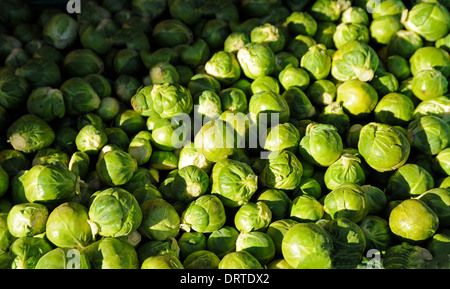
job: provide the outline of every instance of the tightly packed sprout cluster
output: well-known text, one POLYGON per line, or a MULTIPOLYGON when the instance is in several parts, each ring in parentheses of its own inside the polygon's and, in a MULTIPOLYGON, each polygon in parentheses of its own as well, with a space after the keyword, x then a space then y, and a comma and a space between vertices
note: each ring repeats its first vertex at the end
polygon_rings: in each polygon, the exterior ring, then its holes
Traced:
POLYGON ((81 1, 81 14, 68 14, 64 7, 39 9, 19 0, 0 1, 0 268, 436 268, 450 268, 450 103, 449 94, 450 60, 450 1, 352 0, 115 0, 81 1))

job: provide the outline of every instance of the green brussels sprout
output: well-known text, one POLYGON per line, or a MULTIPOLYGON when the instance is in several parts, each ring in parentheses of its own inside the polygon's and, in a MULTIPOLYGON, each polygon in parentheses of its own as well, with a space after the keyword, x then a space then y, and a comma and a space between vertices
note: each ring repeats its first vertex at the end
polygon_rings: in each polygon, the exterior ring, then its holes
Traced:
POLYGON ((351 117, 358 118, 363 118, 369 115, 375 108, 378 102, 378 94, 374 87, 367 83, 356 79, 346 81, 338 86, 336 96, 336 101, 341 102, 345 110, 351 117))
POLYGON ((193 25, 200 20, 202 13, 201 4, 194 1, 188 1, 176 0, 169 3, 169 8, 170 14, 173 18, 178 19, 189 25, 193 25))
MULTIPOLYGON (((291 86, 283 92, 282 96, 288 104, 289 116, 296 120, 300 120, 307 119, 313 117, 316 113, 316 108, 312 104, 309 97, 298 87, 294 86, 291 86)), ((284 122, 284 116, 282 120, 280 117, 280 122, 284 122)))
POLYGON ((78 115, 94 111, 99 108, 101 102, 100 98, 90 84, 85 79, 78 77, 68 78, 61 86, 60 89, 63 95, 66 112, 69 115, 78 115))
POLYGON ((12 149, 5 149, 1 151, 0 152, 0 166, 9 176, 13 176, 17 175, 20 171, 27 170, 29 167, 29 161, 25 155, 25 154, 20 151, 12 149))
POLYGON ((85 153, 90 154, 96 154, 106 145, 108 141, 108 137, 104 130, 99 128, 92 124, 88 124, 81 129, 78 133, 75 140, 76 145, 78 150, 85 153))
POLYGON ((113 68, 116 73, 119 74, 137 75, 141 70, 143 68, 143 64, 139 53, 137 50, 130 48, 124 48, 116 52, 113 59, 113 68))
POLYGON ((328 124, 312 123, 307 126, 305 136, 300 140, 299 149, 300 155, 308 162, 321 166, 327 167, 334 163, 341 155, 343 150, 343 145, 342 140, 335 126, 328 124))
MULTIPOLYGON (((306 176, 304 172, 304 174, 302 177, 298 188, 297 188, 293 191, 294 196, 300 196, 304 195, 314 197, 312 198, 318 199, 321 197, 322 193, 322 189, 321 185, 316 179, 311 177, 312 176, 306 176)), ((307 167, 304 165, 308 162, 302 162, 303 168, 307 167)))
POLYGON ((99 55, 103 55, 110 51, 114 42, 112 38, 119 29, 111 18, 104 18, 97 24, 92 23, 90 24, 86 24, 79 33, 80 40, 82 47, 86 48, 91 50, 99 55))
POLYGON ((207 192, 209 185, 209 177, 207 173, 203 170, 199 168, 194 165, 189 165, 178 169, 177 173, 174 179, 172 186, 173 193, 177 199, 183 202, 190 202, 199 197, 203 195, 207 192))
POLYGON ((9 176, 7 172, 2 168, 0 166, 0 196, 2 196, 8 191, 10 184, 9 176))
POLYGON ((90 161, 89 155, 87 153, 80 151, 75 151, 71 156, 68 165, 69 170, 77 176, 81 178, 83 178, 87 175, 89 171, 90 161))
POLYGON ((365 235, 366 243, 366 248, 371 249, 376 249, 380 251, 385 251, 393 245, 394 241, 393 236, 390 230, 388 221, 387 220, 375 215, 368 215, 361 221, 360 226, 365 235))
POLYGON ((374 78, 370 81, 370 85, 375 89, 380 97, 381 97, 389 93, 392 93, 397 91, 399 87, 399 84, 397 79, 392 73, 383 71, 377 71, 375 74, 374 78))
POLYGON ((255 202, 257 203, 250 202, 243 204, 238 210, 235 215, 234 222, 235 226, 241 233, 245 233, 253 231, 265 231, 272 219, 272 213, 268 206, 262 201, 255 202))
POLYGON ((79 203, 71 202, 67 202, 61 204, 52 211, 49 214, 46 225, 46 237, 55 245, 62 248, 84 248, 92 242, 93 236, 89 222, 88 209, 79 203))
POLYGON ((38 87, 32 91, 28 98, 27 103, 27 109, 30 114, 33 114, 41 118, 47 122, 51 121, 57 118, 62 118, 65 114, 65 110, 64 99, 62 93, 59 89, 55 89, 50 87, 38 87))
POLYGON ((146 124, 146 122, 144 118, 139 113, 132 109, 126 109, 117 114, 114 120, 115 127, 117 127, 121 129, 128 135, 134 135, 143 130, 146 124))
POLYGON ((334 220, 333 220, 326 224, 326 229, 330 234, 334 244, 333 259, 333 268, 342 269, 344 268, 349 269, 356 268, 362 258, 366 248, 366 240, 364 232, 360 226, 351 220, 344 218, 339 218, 334 220))
POLYGON ((146 131, 141 131, 132 138, 129 144, 128 148, 128 152, 137 162, 138 166, 145 164, 149 161, 153 150, 151 143, 152 136, 150 132, 146 131))
POLYGON ((420 71, 415 74, 412 79, 412 91, 415 96, 420 100, 424 101, 447 94, 448 82, 442 73, 438 70, 433 68, 429 68, 420 71))
POLYGON ((142 212, 136 199, 132 194, 125 190, 120 188, 108 188, 93 195, 90 199, 93 199, 88 211, 90 224, 94 227, 93 232, 105 237, 119 237, 128 235, 136 230, 139 226, 142 220, 142 212))
POLYGON ((286 50, 291 53, 296 57, 300 60, 306 52, 307 52, 309 48, 317 44, 317 42, 311 36, 303 35, 300 34, 289 40, 286 45, 286 50))
POLYGON ((301 163, 298 159, 292 152, 284 150, 279 151, 272 151, 268 156, 266 161, 262 172, 260 176, 262 184, 266 187, 271 188, 285 190, 292 190, 296 188, 300 183, 303 172, 303 168, 301 163))
POLYGON ((272 239, 268 234, 263 232, 254 231, 252 232, 244 232, 239 235, 236 241, 236 252, 240 252, 244 251, 249 253, 257 259, 261 265, 265 265, 269 263, 273 259, 275 255, 275 245, 272 239))
POLYGON ((215 91, 210 90, 206 90, 195 96, 194 114, 199 115, 202 119, 203 123, 206 123, 210 121, 214 120, 218 118, 222 112, 221 100, 219 96, 215 91))
POLYGON ((409 59, 417 50, 423 46, 423 41, 421 37, 416 32, 407 30, 398 30, 391 38, 388 44, 388 55, 398 55, 405 58, 405 59, 409 59))
POLYGON ((277 79, 271 76, 260 76, 253 80, 250 87, 252 91, 252 94, 255 94, 259 92, 269 91, 272 92, 279 94, 280 92, 280 84, 277 79))
POLYGON ((204 233, 195 231, 193 232, 184 232, 178 240, 177 243, 179 247, 180 251, 180 255, 182 259, 184 259, 194 252, 202 250, 206 250, 206 246, 207 238, 204 233))
POLYGON ((53 249, 51 245, 47 240, 43 238, 33 237, 25 236, 27 237, 20 237, 14 241, 9 249, 9 259, 10 269, 34 269, 40 258, 53 249))
POLYGON ((25 194, 24 185, 24 175, 26 174, 27 170, 20 170, 16 175, 12 176, 9 182, 9 187, 11 194, 11 198, 14 204, 16 204, 27 203, 28 201, 25 194))
POLYGON ((433 42, 447 35, 450 29, 450 15, 447 9, 443 5, 436 3, 421 2, 415 5, 408 11, 402 13, 402 22, 406 29, 416 32, 426 40, 433 42))
POLYGON ((302 34, 303 35, 314 36, 317 30, 318 24, 314 18, 307 12, 294 11, 286 18, 286 22, 288 29, 291 34, 296 35, 302 34))
POLYGON ((368 14, 364 8, 357 6, 351 6, 344 10, 341 15, 341 22, 346 23, 357 23, 365 25, 369 24, 369 19, 368 14))
POLYGON ((48 43, 56 48, 61 50, 70 47, 75 41, 78 35, 78 30, 79 26, 77 21, 73 19, 70 15, 62 13, 57 13, 46 22, 43 28, 43 39, 48 43))
POLYGON ((36 165, 26 172, 23 183, 26 199, 30 202, 51 203, 58 202, 72 198, 79 192, 77 176, 69 170, 67 166, 59 162, 55 162, 55 163, 36 165))
MULTIPOLYGON (((271 50, 275 53, 280 52, 284 48, 286 41, 284 35, 277 26, 267 23, 266 24, 253 28, 250 34, 250 42, 255 43, 268 45, 271 50)), ((290 20, 286 19, 287 23, 290 20)))
POLYGON ((193 230, 197 232, 208 233, 218 230, 225 224, 226 218, 224 206, 220 199, 215 195, 204 195, 199 197, 190 203, 186 209, 182 214, 181 219, 181 228, 187 231, 193 230))
POLYGON ((285 68, 279 73, 278 78, 280 82, 284 89, 288 89, 291 87, 298 87, 303 90, 307 88, 310 82, 310 77, 308 73, 304 68, 288 66, 285 68))
POLYGON ((433 257, 433 262, 435 259, 438 263, 438 268, 443 268, 443 269, 448 268, 448 261, 447 256, 448 258, 449 249, 448 245, 450 240, 449 236, 445 234, 438 233, 434 235, 433 235, 432 239, 429 241, 426 248, 432 253, 433 257), (439 264, 440 261, 442 261, 442 267, 439 264))
POLYGON ((180 76, 175 66, 168 62, 160 62, 152 66, 149 73, 150 77, 151 80, 153 84, 165 84, 163 83, 178 84, 180 81, 180 76))
POLYGON ((226 52, 233 53, 237 53, 239 49, 243 47, 247 44, 250 43, 250 36, 242 32, 231 32, 227 37, 224 42, 224 51, 226 52))
POLYGON ((308 88, 307 94, 309 98, 311 103, 317 106, 325 106, 332 103, 335 99, 337 90, 335 84, 329 80, 325 79, 322 79, 312 82, 308 88))
POLYGON ((216 254, 221 259, 227 254, 236 251, 236 241, 239 235, 239 231, 234 228, 235 227, 225 225, 218 230, 214 231, 208 236, 207 243, 207 249, 212 252, 216 254))
POLYGON ((292 202, 289 197, 284 191, 276 189, 266 189, 259 195, 257 199, 257 204, 259 201, 266 204, 270 210, 272 214, 272 221, 282 219, 288 216, 289 211, 292 202))
POLYGON ((416 199, 408 199, 403 201, 392 210, 389 216, 389 226, 393 234, 402 240, 413 243, 417 243, 428 239, 435 233, 439 226, 439 219, 435 212, 427 205, 423 201, 416 199))
MULTIPOLYGON (((323 44, 329 49, 334 49, 335 47, 334 43, 333 36, 336 31, 337 26, 334 22, 326 21, 324 22, 318 22, 316 34, 313 37, 314 41, 318 44, 323 44)), ((332 55, 330 52, 330 56, 332 55)))
POLYGON ((431 188, 421 195, 416 198, 421 200, 433 210, 439 218, 439 222, 441 226, 447 226, 450 222, 450 214, 449 210, 450 196, 450 191, 446 189, 440 188, 431 188))
POLYGON ((262 91, 255 94, 250 98, 249 103, 249 108, 250 118, 253 123, 258 123, 261 125, 267 124, 278 121, 278 123, 283 123, 289 120, 290 112, 289 106, 285 98, 278 94, 274 92, 268 91, 262 91))
POLYGON ((267 129, 267 136, 264 142, 264 149, 271 151, 282 150, 288 150, 294 153, 297 151, 300 140, 300 134, 298 130, 292 123, 287 122, 276 125, 272 127, 267 129))
POLYGON ((328 124, 332 124, 337 128, 339 135, 343 135, 347 132, 350 127, 350 118, 345 111, 341 103, 337 102, 333 102, 323 107, 322 111, 319 115, 317 119, 318 123, 328 124))
POLYGON ((374 110, 374 117, 375 121, 393 126, 398 125, 406 125, 412 120, 415 107, 414 104, 410 98, 404 94, 393 92, 394 93, 389 93, 383 96, 377 104, 374 110))
POLYGON ((39 117, 31 114, 25 114, 16 119, 8 128, 6 134, 8 141, 14 149, 26 153, 32 153, 37 151, 42 148, 50 146, 53 142, 55 138, 55 132, 46 122, 39 117))
POLYGON ((290 217, 295 220, 299 222, 315 222, 321 219, 324 214, 324 210, 322 204, 317 200, 313 197, 308 195, 300 195, 295 198, 292 202, 290 213, 290 217))
POLYGON ((270 223, 269 226, 266 231, 266 234, 268 234, 274 242, 276 255, 282 255, 282 241, 284 237, 284 236, 289 229, 296 224, 298 224, 298 222, 293 219, 279 219, 281 220, 277 220, 270 223))
POLYGON ((162 241, 155 240, 151 240, 141 245, 137 249, 138 257, 141 262, 149 257, 163 255, 168 254, 173 255, 178 258, 179 258, 180 249, 177 242, 176 238, 170 238, 170 239, 162 241))
POLYGON ((368 81, 372 80, 379 63, 379 59, 375 51, 366 43, 356 40, 352 40, 343 45, 341 48, 336 51, 332 58, 331 75, 339 81, 346 81, 354 79, 357 79, 361 81, 368 81))
POLYGON ((113 145, 125 150, 127 149, 130 143, 130 140, 127 134, 122 128, 118 127, 107 127, 103 129, 103 130, 107 137, 108 138, 107 145, 113 145))
POLYGON ((372 122, 363 126, 360 132, 358 144, 358 150, 368 165, 372 168, 379 172, 392 171, 404 165, 408 158, 410 153, 410 144, 404 133, 397 128, 386 124, 372 122))
POLYGON ((121 107, 121 105, 118 99, 113 97, 107 96, 103 98, 102 98, 98 109, 94 112, 98 115, 105 121, 109 121, 113 119, 119 114, 121 107))
POLYGON ((441 118, 448 123, 449 123, 448 113, 446 112, 448 107, 450 104, 450 99, 446 96, 441 96, 439 97, 420 102, 414 109, 413 118, 416 119, 420 118, 426 115, 433 115, 441 118))
POLYGON ((364 170, 361 165, 361 160, 357 157, 347 153, 343 153, 339 159, 327 168, 325 173, 324 180, 326 185, 329 190, 333 190, 339 186, 347 182, 354 183, 358 185, 364 185, 366 179, 364 170))
POLYGON ((153 256, 149 257, 143 261, 142 266, 141 264, 141 269, 184 269, 183 265, 179 259, 179 258, 173 255, 169 254, 163 254, 165 255, 153 256))
POLYGON ((409 163, 402 166, 395 171, 389 178, 386 189, 386 193, 389 198, 395 200, 400 200, 407 199, 418 196, 425 192, 434 187, 434 180, 431 174, 421 166, 414 164, 409 164, 409 163))
POLYGON ((208 160, 205 156, 196 149, 193 142, 187 142, 180 151, 179 156, 178 168, 180 169, 186 166, 193 165, 205 171, 205 172, 209 172, 211 169, 213 165, 213 163, 208 160))
POLYGON ((178 53, 181 63, 193 69, 197 67, 206 63, 210 56, 210 48, 205 40, 198 38, 190 45, 185 44, 177 45, 174 49, 176 53, 178 53))
POLYGON ((383 267, 387 269, 421 269, 426 268, 428 262, 432 260, 433 257, 429 250, 416 245, 413 245, 407 242, 402 242, 401 244, 395 245, 387 249, 384 255, 383 262, 383 267))
POLYGON ((181 147, 188 133, 186 125, 181 119, 181 121, 174 117, 170 120, 165 118, 162 118, 156 121, 151 134, 151 138, 152 142, 158 149, 167 151, 171 151, 177 148, 181 147))
POLYGON ((296 67, 300 67, 299 66, 300 63, 298 58, 292 53, 287 51, 282 51, 275 54, 275 65, 273 73, 273 75, 277 75, 288 66, 296 67))
POLYGON ((101 181, 111 186, 117 186, 126 184, 133 176, 134 173, 137 169, 137 163, 135 159, 131 155, 125 151, 117 147, 111 146, 104 146, 100 153, 99 157, 96 164, 96 170, 101 181))
POLYGON ((332 267, 332 253, 334 248, 332 239, 328 232, 319 225, 314 223, 298 223, 289 228, 289 230, 284 235, 281 248, 283 257, 290 266, 297 269, 303 268, 308 269, 320 269, 318 268, 328 269, 332 267))
POLYGON ((410 143, 412 147, 427 155, 435 155, 437 154, 448 146, 450 138, 450 131, 449 126, 446 122, 439 118, 435 116, 424 116, 418 119, 414 120, 410 122, 407 128, 407 136, 410 143))
POLYGON ((173 47, 180 44, 191 44, 193 40, 193 35, 191 29, 178 19, 166 19, 159 22, 154 26, 153 30, 152 35, 155 41, 162 47, 173 47))
POLYGON ((230 84, 238 80, 241 74, 241 70, 238 61, 234 53, 224 51, 220 51, 213 54, 211 58, 205 63, 205 71, 210 75, 214 77, 224 84, 230 84))
POLYGON ((219 263, 218 268, 221 269, 261 269, 263 268, 259 261, 253 255, 246 251, 237 251, 228 253, 223 257, 219 263))
POLYGON ((367 195, 369 200, 369 215, 378 215, 385 209, 387 202, 387 198, 385 192, 379 188, 375 186, 369 185, 362 185, 361 188, 367 195))
POLYGON ((208 122, 202 126, 200 130, 196 135, 194 141, 194 145, 196 149, 200 152, 204 154, 207 159, 212 162, 217 162, 224 159, 228 156, 233 154, 236 147, 237 140, 234 136, 234 130, 231 125, 224 121, 219 119, 208 122))
POLYGON ((225 159, 217 162, 213 167, 211 176, 212 184, 211 193, 218 196, 226 207, 238 207, 248 202, 257 189, 258 185, 258 178, 249 165, 242 162, 230 159, 225 159))
POLYGON ((433 166, 436 170, 444 175, 450 175, 450 167, 449 158, 450 148, 446 148, 441 151, 436 155, 435 160, 434 166, 433 166))
POLYGON ((12 73, 6 73, 4 74, 0 74, 0 105, 7 109, 13 109, 17 108, 21 105, 26 102, 28 94, 29 90, 29 84, 25 78, 21 76, 16 75, 12 73))
POLYGON ((133 246, 117 238, 107 237, 93 243, 83 249, 82 251, 90 262, 91 268, 96 269, 139 269, 139 262, 137 252, 133 246))
POLYGON ((188 89, 191 93, 191 95, 195 95, 194 96, 199 94, 205 90, 210 90, 219 93, 221 89, 221 85, 219 81, 217 79, 210 75, 205 73, 198 73, 191 78, 188 84, 188 89))
POLYGON ((386 67, 388 72, 392 73, 396 78, 399 81, 405 80, 411 76, 411 73, 409 65, 409 61, 405 58, 399 55, 392 55, 387 58, 386 63, 386 67))
POLYGON ((211 49, 216 50, 222 48, 225 40, 230 33, 230 28, 228 22, 224 20, 216 18, 217 19, 211 19, 206 21, 203 26, 201 30, 200 37, 205 40, 205 41, 211 49))
POLYGON ((352 221, 357 223, 366 217, 369 211, 369 200, 367 195, 362 189, 359 185, 352 183, 344 183, 333 190, 328 194, 326 196, 324 200, 324 211, 331 216, 332 219, 335 220, 339 218, 346 218, 352 221))
POLYGON ((248 101, 245 93, 242 89, 234 87, 230 87, 220 91, 219 95, 223 111, 240 112, 245 113, 248 109, 248 101))
POLYGON ((34 156, 31 163, 31 166, 39 165, 44 164, 52 164, 58 162, 60 162, 65 165, 68 166, 70 158, 69 157, 66 153, 53 148, 43 148, 38 151, 34 156))
POLYGON ((430 68, 434 68, 440 71, 446 79, 450 76, 450 55, 446 51, 439 48, 434 47, 430 46, 425 46, 427 47, 422 47, 416 50, 409 60, 411 72, 414 77, 417 74, 421 71, 430 68))
POLYGON ((66 54, 62 64, 64 69, 69 75, 74 76, 85 76, 91 74, 101 74, 104 69, 104 64, 102 59, 90 49, 76 49, 66 54))
POLYGON ((156 198, 145 201, 141 206, 143 217, 141 224, 138 229, 141 234, 153 240, 163 241, 176 236, 178 234, 180 225, 180 218, 174 207, 162 198, 156 198))
POLYGON ((309 72, 313 79, 317 80, 326 78, 329 74, 331 69, 331 58, 324 44, 318 44, 310 47, 307 52, 303 55, 301 59, 300 66, 305 69, 309 72))
POLYGON ((41 204, 35 203, 21 203, 13 206, 9 212, 7 220, 8 229, 11 235, 18 238, 28 236, 34 236, 45 232, 45 228, 47 220, 49 213, 47 207, 41 204))
POLYGON ((270 75, 273 72, 275 64, 275 56, 273 51, 268 46, 264 44, 254 43, 248 43, 242 48, 237 52, 237 58, 243 72, 245 76, 251 79, 255 79, 260 76, 270 75))
POLYGON ((62 248, 58 247, 48 252, 39 259, 34 269, 91 269, 89 261, 84 253, 76 249, 62 248))
POLYGON ((151 156, 149 162, 151 168, 158 170, 171 170, 176 168, 179 161, 179 158, 171 151, 154 151, 151 156))
POLYGON ((400 20, 400 15, 385 15, 374 19, 370 24, 370 32, 371 38, 375 39, 376 42, 380 44, 389 44, 392 37, 399 31, 403 28, 403 26, 400 20))
POLYGON ((355 40, 360 41, 365 43, 369 43, 370 38, 369 34, 369 30, 367 26, 363 24, 357 23, 353 23, 343 22, 337 25, 333 35, 333 42, 334 46, 338 49, 342 48, 347 42, 355 40))
POLYGON ((183 267, 186 269, 218 269, 218 264, 219 266, 220 261, 219 257, 214 253, 206 250, 201 250, 194 252, 188 256, 186 258, 183 262, 183 267))

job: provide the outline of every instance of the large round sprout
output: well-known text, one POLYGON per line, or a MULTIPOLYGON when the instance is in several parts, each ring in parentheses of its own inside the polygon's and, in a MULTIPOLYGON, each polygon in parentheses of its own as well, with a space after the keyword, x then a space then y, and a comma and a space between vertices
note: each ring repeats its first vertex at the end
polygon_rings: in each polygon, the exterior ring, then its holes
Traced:
POLYGON ((248 252, 244 251, 239 251, 235 252, 231 252, 227 254, 223 257, 218 265, 219 269, 261 269, 263 268, 259 262, 255 257, 248 252))
POLYGON ((162 198, 156 198, 145 201, 141 206, 141 209, 143 216, 142 222, 138 229, 141 234, 151 239, 163 241, 176 236, 178 234, 180 225, 180 218, 177 212, 173 206, 162 198))
POLYGON ((188 231, 192 229, 197 232, 208 233, 218 230, 224 225, 226 220, 226 216, 224 206, 220 199, 215 195, 204 195, 191 202, 186 209, 182 214, 181 219, 181 226, 184 230, 188 231))
POLYGON ((374 87, 367 83, 359 80, 349 80, 340 85, 337 89, 336 100, 337 102, 341 102, 346 112, 351 116, 357 118, 362 118, 368 116, 375 108, 377 104, 378 100, 378 94, 374 87))
POLYGON ((407 130, 407 137, 410 142, 412 147, 427 155, 435 155, 437 154, 448 146, 450 139, 450 129, 448 124, 440 118, 433 116, 424 116, 409 123, 407 130))
POLYGON ((268 156, 262 172, 260 177, 263 184, 267 187, 277 189, 288 190, 292 190, 296 188, 299 184, 303 173, 303 168, 301 163, 296 156, 292 152, 284 150, 279 151, 272 151, 268 156))
POLYGON ((365 217, 366 217, 369 211, 369 199, 367 195, 360 186, 353 183, 344 183, 332 191, 325 197, 324 202, 324 208, 325 212, 329 214, 332 219, 346 218, 352 221, 357 222, 361 221, 365 217))
POLYGON ((388 181, 386 189, 386 193, 390 199, 407 199, 413 197, 418 196, 425 192, 434 187, 434 180, 431 174, 426 170, 418 165, 414 164, 405 164, 394 172, 390 177, 388 181))
POLYGON ((244 74, 246 76, 251 79, 255 79, 260 76, 269 75, 273 72, 275 64, 275 57, 274 53, 270 47, 264 44, 254 43, 248 43, 242 48, 237 52, 237 58, 244 74))

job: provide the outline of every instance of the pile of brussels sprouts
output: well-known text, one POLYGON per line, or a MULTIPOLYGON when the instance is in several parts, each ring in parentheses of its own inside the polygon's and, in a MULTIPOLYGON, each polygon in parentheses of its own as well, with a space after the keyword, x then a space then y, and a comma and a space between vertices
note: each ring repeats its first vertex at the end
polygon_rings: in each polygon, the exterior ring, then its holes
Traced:
POLYGON ((450 268, 450 55, 450 2, 446 0, 401 1, 397 0, 81 0, 81 14, 68 14, 65 6, 41 8, 20 0, 2 0, 0 10, 0 268, 217 268, 221 269, 276 268, 450 268))

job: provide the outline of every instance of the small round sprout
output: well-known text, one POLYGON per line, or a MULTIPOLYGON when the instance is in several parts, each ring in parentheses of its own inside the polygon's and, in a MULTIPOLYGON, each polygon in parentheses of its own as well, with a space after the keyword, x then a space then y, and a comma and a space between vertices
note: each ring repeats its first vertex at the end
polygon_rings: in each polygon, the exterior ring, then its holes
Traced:
POLYGON ((28 236, 34 236, 45 232, 46 223, 49 213, 47 207, 41 204, 35 203, 21 203, 23 204, 18 204, 12 207, 8 214, 7 222, 9 231, 13 236, 18 238, 28 236))
POLYGON ((274 53, 268 46, 264 44, 254 43, 248 43, 242 48, 237 52, 237 58, 241 67, 242 71, 244 75, 251 79, 255 79, 260 76, 269 75, 273 72, 275 64, 275 57, 274 53))

